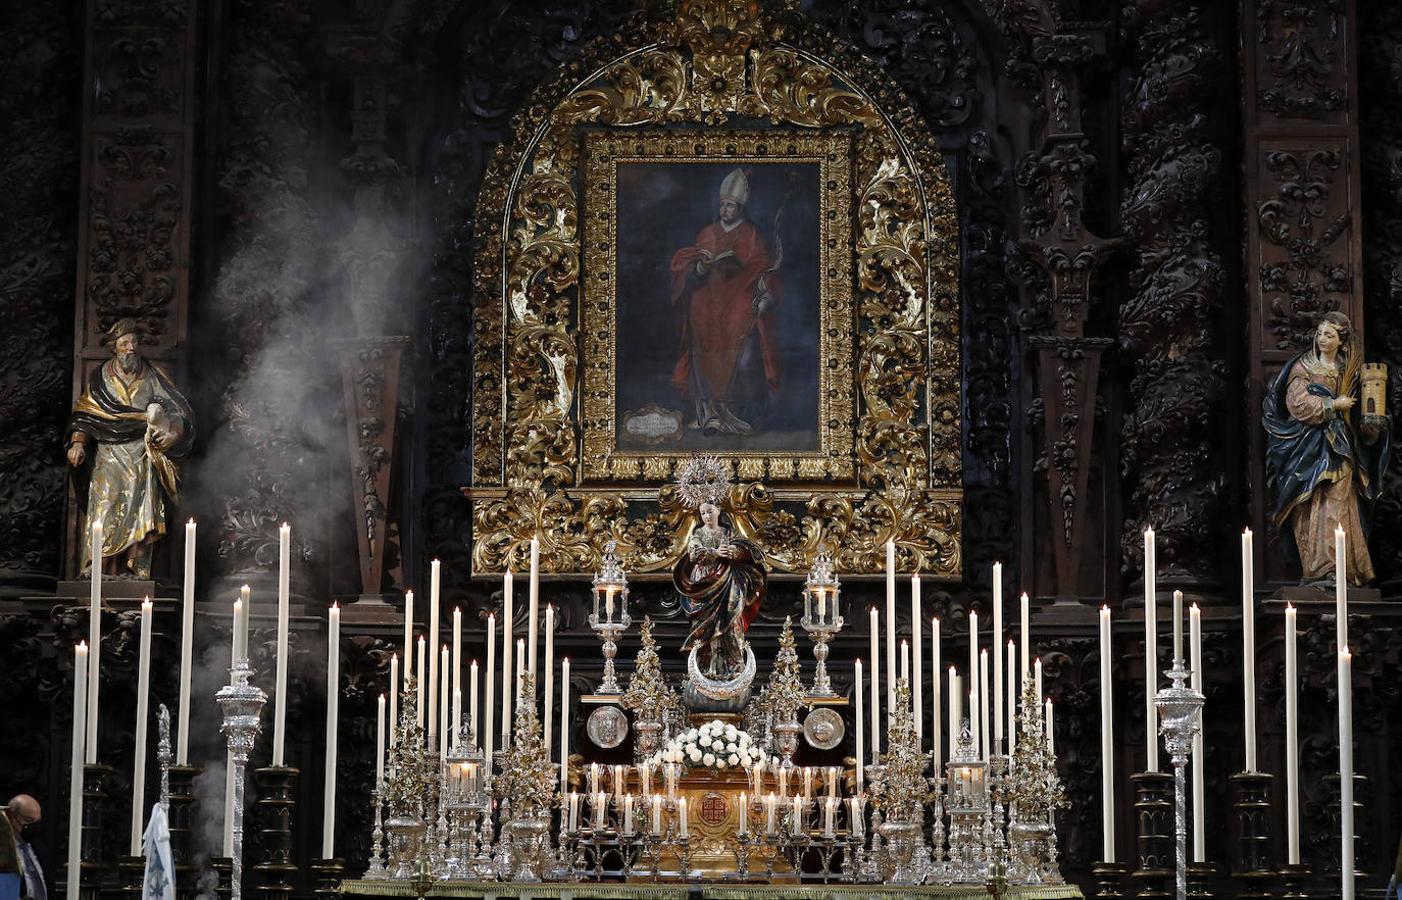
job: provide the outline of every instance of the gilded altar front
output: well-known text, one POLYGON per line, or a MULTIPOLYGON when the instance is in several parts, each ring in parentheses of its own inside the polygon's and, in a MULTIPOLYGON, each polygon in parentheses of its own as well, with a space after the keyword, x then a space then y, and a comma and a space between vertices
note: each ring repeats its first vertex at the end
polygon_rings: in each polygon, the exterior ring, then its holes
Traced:
MULTIPOLYGON (((666 484, 695 446, 725 461, 735 484, 724 506, 738 532, 761 548, 771 573, 802 573, 823 543, 846 573, 879 573, 888 540, 896 545, 900 568, 943 580, 959 578, 962 517, 957 223, 949 177, 932 138, 897 88, 863 56, 802 18, 771 15, 745 0, 685 0, 666 11, 660 7, 587 52, 535 92, 489 167, 477 208, 472 435, 473 565, 478 574, 524 569, 531 539, 539 536, 542 567, 558 575, 593 572, 605 542, 614 541, 629 572, 662 574, 678 559, 695 518, 666 484), (646 285, 622 284, 619 261, 654 229, 620 226, 619 160, 654 163, 691 163, 778 172, 774 160, 820 168, 791 202, 773 201, 791 214, 764 216, 764 230, 793 237, 797 207, 811 202, 822 231, 810 249, 787 244, 778 276, 794 283, 802 248, 816 257, 811 286, 790 294, 788 310, 818 306, 811 354, 792 357, 813 370, 813 411, 799 427, 752 435, 741 428, 692 440, 683 404, 625 398, 619 373, 666 339, 619 344, 620 324, 669 315, 664 272, 646 285)), ((652 215, 656 230, 671 227, 669 215, 652 215)))

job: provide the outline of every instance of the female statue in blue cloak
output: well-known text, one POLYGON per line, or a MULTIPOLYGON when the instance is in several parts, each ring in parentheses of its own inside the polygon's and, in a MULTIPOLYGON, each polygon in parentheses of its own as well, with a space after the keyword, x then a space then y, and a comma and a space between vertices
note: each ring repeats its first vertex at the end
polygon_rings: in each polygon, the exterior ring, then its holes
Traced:
POLYGON ((1294 356, 1271 382, 1264 403, 1264 420, 1268 441, 1266 461, 1267 483, 1275 498, 1274 517, 1287 556, 1300 560, 1303 584, 1331 585, 1335 582, 1334 528, 1342 527, 1347 537, 1347 577, 1350 584, 1363 585, 1375 578, 1367 543, 1372 504, 1377 498, 1389 456, 1390 428, 1358 424, 1355 408, 1363 352, 1346 314, 1330 311, 1317 326, 1311 348, 1294 356))

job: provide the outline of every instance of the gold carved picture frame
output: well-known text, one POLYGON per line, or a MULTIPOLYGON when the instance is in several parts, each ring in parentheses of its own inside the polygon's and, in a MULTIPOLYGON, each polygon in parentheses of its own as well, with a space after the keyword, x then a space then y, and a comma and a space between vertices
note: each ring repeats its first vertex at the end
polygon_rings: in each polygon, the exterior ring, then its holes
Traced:
MULTIPOLYGON (((846 131, 748 130, 649 130, 641 131, 590 131, 583 134, 584 260, 581 282, 582 447, 579 483, 662 482, 673 477, 677 467, 698 454, 713 455, 732 464, 739 478, 772 483, 830 481, 852 483, 857 471, 854 436, 854 381, 856 344, 853 331, 852 135, 846 131), (813 252, 815 297, 796 296, 792 304, 816 303, 810 352, 814 378, 812 408, 815 446, 744 449, 748 436, 736 436, 719 447, 670 448, 664 444, 628 449, 620 448, 619 429, 626 410, 619 408, 619 379, 626 370, 626 361, 646 348, 620 346, 622 297, 633 291, 661 295, 660 285, 632 286, 620 278, 620 259, 631 236, 619 232, 620 167, 646 165, 728 171, 741 167, 757 181, 784 166, 807 165, 816 169, 815 196, 802 198, 816 220, 811 224, 816 245, 813 252)), ((671 409, 647 408, 650 417, 670 417, 671 409)))

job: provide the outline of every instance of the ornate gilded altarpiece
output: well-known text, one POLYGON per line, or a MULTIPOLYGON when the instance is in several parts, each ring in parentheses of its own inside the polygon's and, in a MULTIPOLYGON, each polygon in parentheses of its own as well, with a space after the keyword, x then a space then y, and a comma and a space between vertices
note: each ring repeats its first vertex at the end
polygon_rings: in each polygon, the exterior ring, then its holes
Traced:
POLYGON ((535 93, 491 163, 479 199, 474 320, 473 461, 473 564, 478 575, 525 568, 531 536, 540 535, 545 572, 586 573, 596 569, 604 542, 615 540, 631 573, 663 573, 678 558, 694 521, 670 484, 677 466, 692 454, 683 449, 620 447, 616 377, 620 370, 618 262, 629 241, 618 225, 619 165, 630 162, 814 169, 817 228, 816 269, 818 316, 814 343, 817 439, 803 446, 708 450, 729 464, 734 482, 726 506, 734 527, 764 549, 772 572, 804 572, 821 542, 828 544, 845 574, 881 572, 887 539, 897 544, 901 568, 945 579, 960 578, 961 489, 957 222, 948 176, 934 143, 899 91, 851 50, 803 40, 801 20, 791 10, 775 16, 740 0, 677 3, 674 16, 654 23, 641 46, 619 46, 611 61, 590 72, 572 64, 535 93))

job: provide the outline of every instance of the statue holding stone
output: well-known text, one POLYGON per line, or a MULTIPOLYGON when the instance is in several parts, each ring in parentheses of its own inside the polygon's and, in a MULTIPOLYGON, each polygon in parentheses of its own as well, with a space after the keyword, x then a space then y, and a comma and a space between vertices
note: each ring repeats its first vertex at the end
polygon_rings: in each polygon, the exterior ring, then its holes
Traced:
MULTIPOLYGON (((85 389, 73 408, 68 428, 67 461, 77 470, 87 469, 85 514, 82 521, 84 535, 90 534, 92 522, 103 523, 102 564, 110 574, 149 579, 153 546, 168 532, 169 505, 178 499, 179 473, 176 461, 188 453, 194 437, 194 417, 188 402, 162 367, 140 356, 138 323, 126 317, 116 322, 106 334, 114 355, 90 374, 85 389)), ((81 570, 90 572, 91 541, 84 539, 81 570)))
POLYGON ((1380 367, 1364 365, 1361 344, 1346 314, 1330 311, 1316 327, 1311 348, 1291 358, 1270 385, 1264 404, 1264 421, 1268 442, 1266 461, 1267 481, 1275 500, 1273 521, 1280 531, 1286 555, 1298 559, 1302 568, 1302 583, 1329 588, 1335 583, 1335 527, 1342 527, 1347 537, 1346 575, 1350 584, 1363 586, 1375 578, 1367 543, 1372 506, 1378 497, 1389 458, 1390 424, 1377 391, 1364 388, 1365 409, 1356 409, 1362 381, 1380 367))

